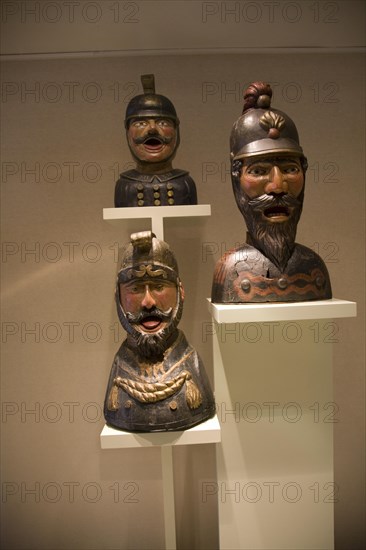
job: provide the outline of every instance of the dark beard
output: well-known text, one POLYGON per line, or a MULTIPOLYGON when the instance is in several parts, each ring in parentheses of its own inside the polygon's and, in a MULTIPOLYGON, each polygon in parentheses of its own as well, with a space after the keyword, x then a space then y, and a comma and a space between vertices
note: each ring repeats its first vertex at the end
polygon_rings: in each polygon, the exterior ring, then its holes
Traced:
POLYGON ((177 334, 177 330, 174 323, 170 322, 165 328, 158 333, 154 334, 146 334, 136 331, 136 336, 131 335, 133 338, 133 344, 130 338, 129 342, 138 354, 142 362, 143 361, 147 361, 153 363, 163 360, 165 351, 167 350, 176 338, 177 334))
POLYGON ((289 195, 276 196, 268 195, 263 195, 255 199, 250 200, 248 197, 243 197, 241 204, 242 208, 241 210, 245 220, 252 245, 258 249, 283 273, 289 260, 294 250, 297 226, 302 211, 303 195, 302 193, 298 199, 289 195), (290 208, 292 212, 288 220, 281 223, 276 223, 267 221, 263 214, 264 210, 274 206, 290 208))
POLYGON ((140 313, 136 315, 126 312, 126 317, 134 330, 134 334, 130 334, 134 339, 134 343, 140 356, 146 360, 151 360, 162 357, 174 331, 175 327, 172 322, 172 308, 171 308, 165 312, 155 307, 155 308, 148 310, 143 309, 140 313), (140 324, 145 318, 155 317, 164 322, 168 322, 167 326, 159 332, 152 334, 146 334, 134 329, 134 325, 140 324))
POLYGON ((181 298, 180 292, 178 292, 177 305, 174 311, 164 312, 156 308, 148 312, 142 312, 138 315, 134 316, 129 313, 125 314, 121 308, 118 312, 121 324, 128 334, 127 340, 129 345, 139 356, 142 361, 147 361, 153 363, 163 360, 165 351, 170 347, 177 337, 178 333, 177 327, 181 318, 183 309, 183 302, 181 298), (145 316, 151 317, 153 315, 169 322, 167 326, 163 329, 153 334, 143 333, 135 329, 134 324, 130 319, 141 320, 145 316))

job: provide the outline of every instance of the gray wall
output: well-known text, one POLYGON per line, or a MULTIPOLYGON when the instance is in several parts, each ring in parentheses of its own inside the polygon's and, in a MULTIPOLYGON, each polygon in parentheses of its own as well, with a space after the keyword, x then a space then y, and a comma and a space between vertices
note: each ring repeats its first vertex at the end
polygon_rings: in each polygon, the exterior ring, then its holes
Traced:
MULTIPOLYGON (((113 301, 117 247, 125 243, 132 231, 150 228, 140 222, 123 222, 117 227, 102 221, 102 207, 112 207, 115 178, 131 161, 123 130, 123 115, 127 101, 140 90, 139 74, 155 72, 157 90, 173 100, 181 120, 181 145, 173 166, 188 169, 196 182, 200 203, 212 205, 212 218, 167 221, 164 236, 176 252, 187 297, 181 327, 201 354, 213 385, 211 340, 205 333, 210 320, 206 307, 214 264, 225 250, 245 240, 245 227, 233 199, 229 174, 228 139, 232 123, 241 114, 243 89, 250 81, 262 79, 274 84, 274 106, 294 117, 309 162, 304 209, 296 240, 318 251, 328 265, 335 297, 358 302, 358 318, 336 321, 336 334, 331 337, 322 324, 320 338, 334 339, 335 458, 335 480, 339 488, 335 510, 337 549, 360 549, 364 542, 364 197, 364 57, 359 47, 363 2, 315 2, 311 11, 307 2, 282 2, 270 18, 264 1, 259 3, 262 15, 254 24, 247 21, 255 16, 247 2, 238 2, 241 10, 233 16, 227 15, 228 2, 119 2, 120 16, 136 18, 136 22, 113 22, 115 2, 83 2, 84 14, 75 11, 73 23, 67 20, 64 2, 40 2, 39 22, 33 21, 21 2, 8 2, 8 12, 3 20, 2 111, 2 427, 3 547, 11 549, 134 549, 163 548, 164 540, 160 455, 158 449, 102 451, 98 442, 103 423, 101 408, 110 367, 124 333, 118 324, 113 301), (97 5, 101 11, 100 21, 90 22, 97 5)), ((215 446, 205 445, 174 449, 178 548, 217 548, 217 508, 212 502, 202 502, 202 482, 215 479, 215 446)))

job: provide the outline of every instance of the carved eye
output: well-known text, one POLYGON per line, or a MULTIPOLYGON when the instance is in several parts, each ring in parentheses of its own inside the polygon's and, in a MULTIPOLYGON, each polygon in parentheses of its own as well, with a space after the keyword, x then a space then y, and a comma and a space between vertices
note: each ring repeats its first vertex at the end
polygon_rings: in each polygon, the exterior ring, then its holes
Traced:
POLYGON ((158 121, 157 119, 157 124, 161 127, 168 127, 172 126, 172 124, 170 120, 164 119, 159 119, 158 121))
POLYGON ((129 291, 134 294, 139 294, 137 293, 141 292, 141 287, 137 285, 133 285, 129 287, 129 291))
POLYGON ((255 177, 259 177, 267 174, 268 170, 267 168, 263 166, 255 165, 256 166, 252 166, 247 169, 247 173, 255 177))
POLYGON ((288 166, 283 169, 283 172, 287 174, 294 175, 295 175, 299 173, 299 169, 298 166, 294 165, 290 166, 288 166))
POLYGON ((158 284, 154 285, 154 290, 160 292, 161 292, 165 289, 165 285, 163 284, 158 284))

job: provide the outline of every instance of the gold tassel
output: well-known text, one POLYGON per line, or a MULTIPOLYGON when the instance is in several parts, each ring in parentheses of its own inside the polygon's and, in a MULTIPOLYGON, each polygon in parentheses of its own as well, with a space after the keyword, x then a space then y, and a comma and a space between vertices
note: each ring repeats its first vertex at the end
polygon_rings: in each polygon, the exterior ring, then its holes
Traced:
POLYGON ((200 391, 196 384, 195 384, 191 378, 190 379, 186 379, 186 401, 190 409, 195 409, 199 407, 202 403, 202 396, 200 391))
POLYGON ((120 405, 119 406, 118 395, 118 387, 115 385, 113 385, 109 395, 108 404, 108 410, 118 410, 120 405))

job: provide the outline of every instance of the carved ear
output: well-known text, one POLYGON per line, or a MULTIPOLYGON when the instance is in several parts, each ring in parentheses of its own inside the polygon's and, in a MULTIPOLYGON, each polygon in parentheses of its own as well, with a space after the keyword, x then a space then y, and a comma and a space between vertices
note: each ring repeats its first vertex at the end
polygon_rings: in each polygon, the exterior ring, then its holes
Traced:
POLYGON ((181 282, 179 282, 179 287, 181 294, 182 302, 184 302, 185 297, 185 293, 184 288, 181 282))

